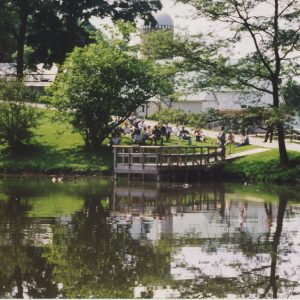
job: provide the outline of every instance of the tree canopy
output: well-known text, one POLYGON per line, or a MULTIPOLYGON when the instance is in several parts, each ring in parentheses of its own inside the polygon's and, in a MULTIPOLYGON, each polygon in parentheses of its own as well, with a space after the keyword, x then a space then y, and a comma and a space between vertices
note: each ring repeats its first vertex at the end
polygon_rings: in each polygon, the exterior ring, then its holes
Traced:
POLYGON ((161 70, 161 66, 156 64, 149 60, 144 60, 138 59, 133 47, 129 46, 128 31, 123 36, 110 38, 103 35, 99 35, 96 43, 87 46, 83 48, 76 48, 73 53, 69 55, 62 67, 51 90, 56 107, 67 116, 74 127, 84 138, 86 145, 90 146, 94 148, 100 146, 103 141, 112 130, 120 124, 139 106, 143 104, 150 98, 160 94, 166 93, 171 89, 172 85, 168 78, 167 74, 162 74, 161 70), (112 116, 119 116, 118 122, 112 123, 112 116))
MULTIPOLYGON (((280 105, 280 89, 283 82, 297 73, 297 61, 295 57, 295 51, 299 50, 300 42, 300 11, 299 0, 230 0, 226 1, 218 0, 177 0, 180 2, 192 5, 196 11, 197 17, 204 18, 213 25, 211 31, 191 37, 176 37, 171 43, 176 54, 184 59, 179 61, 184 71, 192 71, 195 88, 226 88, 242 90, 254 90, 272 95, 273 101, 272 107, 278 109, 280 105), (248 45, 248 52, 237 59, 233 59, 241 44, 248 45)), ((277 127, 280 157, 281 163, 285 164, 288 159, 284 138, 283 124, 279 123, 277 127)), ((187 81, 192 82, 192 76, 187 81)))
POLYGON ((138 1, 133 0, 127 1, 118 1, 98 0, 76 1, 67 0, 59 1, 23 0, 2 0, 0 6, 0 41, 6 41, 7 43, 0 46, 0 60, 9 59, 10 54, 17 51, 17 73, 19 78, 23 77, 24 61, 24 46, 26 45, 32 49, 30 61, 34 64, 42 62, 47 65, 56 62, 62 63, 67 53, 71 52, 75 46, 83 46, 92 41, 90 35, 90 31, 96 30, 90 25, 89 20, 91 16, 104 17, 110 17, 114 20, 122 19, 128 21, 134 21, 136 17, 145 18, 150 21, 154 21, 151 12, 161 9, 161 4, 159 0, 147 1, 146 0, 138 1))

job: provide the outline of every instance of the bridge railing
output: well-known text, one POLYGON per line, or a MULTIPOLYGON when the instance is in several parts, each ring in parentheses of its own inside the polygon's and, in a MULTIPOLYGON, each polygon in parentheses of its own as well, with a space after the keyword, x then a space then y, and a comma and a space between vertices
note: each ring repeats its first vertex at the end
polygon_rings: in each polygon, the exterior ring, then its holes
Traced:
POLYGON ((212 164, 225 159, 225 154, 219 146, 123 146, 118 145, 114 146, 114 166, 115 170, 120 165, 124 166, 127 165, 129 169, 133 165, 138 165, 143 167, 150 166, 156 166, 157 168, 171 166, 183 167, 184 166, 198 166, 212 164))

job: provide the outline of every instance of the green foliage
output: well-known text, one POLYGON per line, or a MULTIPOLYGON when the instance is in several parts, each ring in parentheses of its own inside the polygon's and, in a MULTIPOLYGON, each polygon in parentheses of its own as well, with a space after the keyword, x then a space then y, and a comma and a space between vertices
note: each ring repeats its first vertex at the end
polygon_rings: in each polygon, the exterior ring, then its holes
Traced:
POLYGON ((68 117, 75 130, 81 134, 87 146, 94 148, 99 147, 110 132, 114 128, 124 121, 129 116, 132 111, 152 97, 167 90, 171 85, 167 77, 160 74, 160 66, 155 64, 148 60, 140 60, 134 55, 126 37, 114 37, 110 39, 102 35, 98 37, 97 43, 88 45, 84 48, 76 48, 72 54, 70 54, 61 69, 54 84, 51 89, 54 105, 68 117), (112 124, 112 116, 119 116, 119 121, 112 124))
POLYGON ((35 109, 25 103, 27 101, 31 101, 35 96, 33 92, 20 81, 12 80, 6 80, 2 79, 0 82, 0 141, 3 143, 7 143, 12 150, 16 150, 18 146, 24 143, 28 143, 32 139, 33 135, 32 129, 37 126, 37 119, 38 115, 35 109))
POLYGON ((220 125, 226 125, 230 126, 230 118, 225 116, 224 114, 217 110, 211 109, 206 112, 194 113, 188 113, 181 109, 164 108, 166 109, 162 109, 150 116, 150 120, 151 119, 158 121, 165 124, 170 123, 181 125, 187 125, 195 128, 198 127, 209 127, 212 122, 215 126, 220 125))
POLYGON ((75 46, 83 46, 92 41, 90 33, 96 30, 88 21, 92 15, 102 18, 110 16, 114 21, 121 19, 133 22, 138 17, 146 18, 150 21, 154 21, 151 12, 161 9, 161 4, 159 0, 149 1, 144 0, 140 1, 131 0, 124 2, 103 0, 99 1, 90 0, 84 1, 71 1, 65 0, 61 1, 15 0, 2 0, 0 6, 0 41, 5 41, 4 46, 0 42, 0 60, 2 54, 5 58, 10 56, 14 51, 18 50, 18 57, 17 62, 20 68, 23 67, 23 50, 25 45, 33 49, 29 59, 32 64, 43 62, 47 65, 57 62, 63 62, 67 53, 71 52, 75 46))
POLYGON ((175 47, 173 47, 174 38, 174 34, 173 30, 155 30, 157 31, 150 32, 143 34, 142 38, 143 42, 141 44, 141 51, 144 55, 153 59, 163 59, 172 58, 176 53, 175 47))
POLYGON ((300 108, 300 84, 295 81, 291 79, 290 78, 282 87, 282 93, 286 102, 287 105, 293 109, 299 110, 300 108))
MULTIPOLYGON (((192 71, 193 77, 188 78, 187 90, 191 91, 191 85, 197 89, 210 88, 228 88, 238 90, 254 90, 271 95, 273 99, 272 107, 280 108, 280 85, 282 81, 298 75, 296 60, 290 58, 295 56, 300 40, 300 26, 298 1, 238 0, 231 1, 209 0, 177 0, 195 7, 198 17, 204 18, 218 25, 205 35, 200 35, 181 39, 176 39, 175 48, 183 59, 177 64, 185 71, 192 71), (240 43, 249 43, 249 52, 236 60, 232 61, 232 55, 237 49, 240 43), (218 32, 221 24, 226 28, 225 34, 218 32), (262 12, 257 15, 257 11, 262 12)), ((288 157, 285 145, 283 124, 279 122, 277 126, 281 164, 287 164, 288 157)))
POLYGON ((164 108, 166 109, 161 109, 157 111, 157 112, 150 116, 150 119, 158 121, 164 124, 171 123, 176 124, 180 124, 185 125, 189 124, 189 114, 184 111, 185 110, 178 109, 174 109, 164 108))
POLYGON ((17 17, 15 13, 11 11, 11 7, 9 5, 8 1, 0 1, 0 62, 6 62, 6 63, 11 61, 11 56, 16 50, 16 42, 15 37, 12 31, 8 29, 14 28, 17 17))

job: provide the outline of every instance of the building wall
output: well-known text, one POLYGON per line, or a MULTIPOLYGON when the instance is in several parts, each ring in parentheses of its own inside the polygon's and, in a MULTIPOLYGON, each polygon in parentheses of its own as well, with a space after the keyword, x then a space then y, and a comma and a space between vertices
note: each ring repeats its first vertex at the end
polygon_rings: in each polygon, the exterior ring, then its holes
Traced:
POLYGON ((180 102, 175 102, 172 104, 172 108, 175 109, 181 109, 189 113, 190 112, 197 113, 202 112, 202 102, 195 101, 191 102, 187 101, 184 101, 180 102))

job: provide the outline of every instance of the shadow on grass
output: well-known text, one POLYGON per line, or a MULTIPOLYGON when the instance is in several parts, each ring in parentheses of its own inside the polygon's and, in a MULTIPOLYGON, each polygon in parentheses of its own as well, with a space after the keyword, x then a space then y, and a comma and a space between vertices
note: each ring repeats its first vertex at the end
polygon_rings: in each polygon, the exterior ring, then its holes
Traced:
POLYGON ((55 173, 61 172, 68 173, 76 172, 77 173, 96 173, 110 170, 112 167, 112 157, 113 159, 112 151, 109 147, 105 146, 102 147, 98 150, 89 149, 83 146, 78 146, 73 148, 57 150, 55 147, 43 144, 34 143, 34 144, 23 145, 13 152, 7 148, 2 148, 0 152, 0 169, 4 172, 32 172, 55 173))

